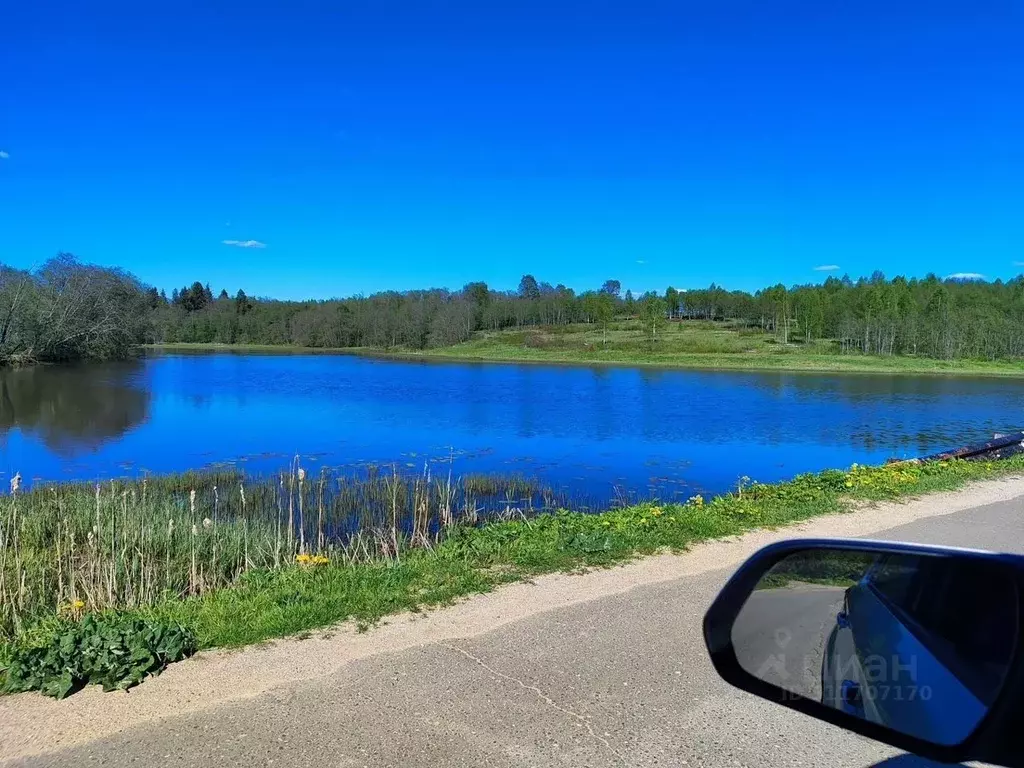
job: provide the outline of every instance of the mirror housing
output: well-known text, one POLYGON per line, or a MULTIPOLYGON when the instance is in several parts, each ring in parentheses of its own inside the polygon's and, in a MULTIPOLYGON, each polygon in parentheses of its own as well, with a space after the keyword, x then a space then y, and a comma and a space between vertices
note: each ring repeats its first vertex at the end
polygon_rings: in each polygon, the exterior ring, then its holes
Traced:
MULTIPOLYGON (((1024 737, 1019 726, 1024 716, 1024 658, 1021 652, 1023 628, 1017 622, 1019 616, 1024 621, 1024 557, 952 548, 864 540, 794 539, 771 545, 754 554, 726 583, 706 614, 703 625, 705 642, 715 669, 724 680, 737 687, 760 697, 895 747, 931 759, 950 763, 977 760, 1009 766, 1024 766, 1024 737), (901 559, 920 557, 954 571, 984 568, 1013 585, 1007 594, 1012 595, 1015 627, 1012 654, 998 693, 966 737, 956 744, 943 744, 872 721, 798 693, 756 675, 740 661, 734 641, 734 629, 745 605, 757 589, 765 589, 762 580, 773 568, 789 558, 815 550, 831 553, 847 553, 852 556, 894 557, 901 559)), ((831 618, 839 629, 848 628, 850 619, 846 614, 846 599, 840 594, 844 607, 831 618)))

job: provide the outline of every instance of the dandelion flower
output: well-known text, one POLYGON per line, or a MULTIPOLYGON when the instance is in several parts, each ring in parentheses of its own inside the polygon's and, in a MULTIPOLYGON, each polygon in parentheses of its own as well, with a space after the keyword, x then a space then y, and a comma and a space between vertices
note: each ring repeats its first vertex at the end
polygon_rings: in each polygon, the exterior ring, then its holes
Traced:
POLYGON ((202 522, 204 529, 210 529, 212 526, 212 520, 209 518, 204 518, 203 523, 202 522))
POLYGON ((79 599, 72 602, 72 607, 77 610, 85 607, 85 602, 79 599))

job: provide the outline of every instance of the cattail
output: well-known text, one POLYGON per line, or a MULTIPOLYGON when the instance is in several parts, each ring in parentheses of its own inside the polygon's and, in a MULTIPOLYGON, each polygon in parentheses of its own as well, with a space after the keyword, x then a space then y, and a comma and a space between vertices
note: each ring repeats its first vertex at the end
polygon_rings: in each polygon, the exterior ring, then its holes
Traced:
POLYGON ((306 474, 303 468, 299 467, 297 473, 299 486, 298 505, 299 519, 298 517, 299 539, 299 549, 300 553, 305 553, 304 522, 303 487, 306 474))
POLYGON ((212 523, 209 518, 204 519, 204 528, 210 528, 212 524, 214 527, 212 562, 212 571, 215 578, 217 573, 218 551, 218 542, 215 522, 218 517, 219 503, 219 495, 217 486, 213 485, 214 503, 214 509, 213 514, 214 518, 214 522, 212 523))
POLYGON ((14 475, 10 482, 10 487, 11 495, 16 495, 20 487, 21 481, 21 477, 20 472, 14 475))
POLYGON ((190 510, 193 516, 195 513, 195 505, 196 493, 195 489, 192 489, 189 496, 190 500, 190 510))
POLYGON ((240 483, 239 486, 242 509, 243 535, 243 553, 244 557, 243 564, 243 570, 250 568, 249 553, 248 530, 248 520, 246 514, 246 501, 244 485, 240 483))
POLYGON ((196 544, 195 539, 198 533, 197 525, 193 523, 192 528, 191 551, 190 591, 194 594, 198 591, 198 585, 196 561, 196 544))

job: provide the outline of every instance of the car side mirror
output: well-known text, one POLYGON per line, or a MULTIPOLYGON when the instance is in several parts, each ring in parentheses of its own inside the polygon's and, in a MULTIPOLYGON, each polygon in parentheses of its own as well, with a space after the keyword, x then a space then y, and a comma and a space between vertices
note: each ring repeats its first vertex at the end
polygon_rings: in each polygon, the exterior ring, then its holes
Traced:
POLYGON ((753 555, 729 581, 708 610, 704 623, 705 642, 716 670, 727 682, 756 695, 896 747, 943 762, 978 760, 1006 765, 1024 765, 1024 737, 1016 733, 1024 707, 1024 666, 1020 655, 1024 558, 965 550, 857 540, 792 540, 770 546, 753 555))

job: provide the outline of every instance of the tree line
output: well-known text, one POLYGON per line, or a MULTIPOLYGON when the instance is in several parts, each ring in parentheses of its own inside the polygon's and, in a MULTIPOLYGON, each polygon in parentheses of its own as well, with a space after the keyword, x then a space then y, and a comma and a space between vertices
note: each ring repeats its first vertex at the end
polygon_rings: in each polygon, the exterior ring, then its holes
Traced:
POLYGON ((125 271, 82 264, 70 254, 61 253, 35 271, 21 270, 0 263, 0 364, 116 358, 126 357, 146 338, 152 325, 143 285, 125 271))
POLYGON ((937 277, 888 279, 879 272, 860 280, 830 277, 822 284, 771 286, 755 292, 729 291, 714 284, 704 289, 652 291, 636 296, 614 279, 593 290, 581 292, 524 275, 515 291, 496 290, 483 282, 469 282, 459 290, 438 289, 382 292, 367 296, 317 301, 286 301, 250 296, 243 290, 215 292, 200 280, 167 294, 122 271, 83 264, 68 254, 61 254, 32 273, 0 265, 0 363, 127 356, 139 342, 173 342, 422 349, 457 344, 477 332, 544 325, 592 324, 603 332, 624 315, 637 319, 644 335, 655 343, 667 322, 682 320, 727 321, 763 330, 785 344, 830 340, 835 352, 956 358, 1007 359, 1024 357, 1024 275, 1005 282, 946 280, 937 277))

